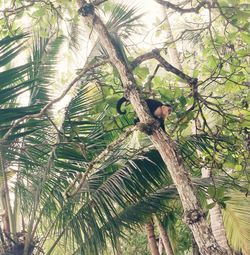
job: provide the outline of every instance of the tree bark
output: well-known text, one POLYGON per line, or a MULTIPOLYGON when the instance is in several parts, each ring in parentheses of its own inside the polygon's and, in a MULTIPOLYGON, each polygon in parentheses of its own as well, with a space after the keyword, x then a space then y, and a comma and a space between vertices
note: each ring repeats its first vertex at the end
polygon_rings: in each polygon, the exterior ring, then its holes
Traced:
MULTIPOLYGON (((209 226, 205 221, 204 214, 198 201, 194 187, 185 169, 181 158, 176 152, 175 144, 171 139, 169 135, 165 133, 162 129, 156 128, 150 137, 151 141, 159 152, 167 167, 180 196, 181 201, 184 209, 184 218, 192 232, 199 247, 201 253, 205 255, 223 255, 228 253, 224 249, 219 246, 215 239, 209 226)), ((145 102, 141 97, 136 85, 135 79, 127 64, 116 49, 114 43, 101 19, 95 14, 93 6, 84 0, 79 0, 80 6, 79 12, 84 18, 87 23, 94 28, 94 29, 99 35, 100 42, 107 52, 113 65, 117 68, 122 82, 126 97, 130 100, 132 106, 141 122, 147 124, 156 122, 151 116, 145 102)))
POLYGON ((147 235, 148 243, 151 254, 152 255, 160 255, 159 253, 157 244, 154 232, 154 227, 152 223, 152 221, 149 222, 145 224, 145 228, 147 235))
POLYGON ((192 234, 192 255, 200 255, 199 248, 192 234))
POLYGON ((163 253, 163 248, 164 248, 162 239, 163 238, 159 237, 158 248, 159 254, 162 255, 163 253))
POLYGON ((169 41, 173 42, 172 44, 167 47, 167 51, 172 64, 177 68, 182 71, 183 71, 182 66, 180 60, 179 54, 177 50, 176 45, 174 42, 174 39, 170 22, 169 23, 168 12, 166 8, 163 8, 163 13, 164 11, 165 16, 164 20, 168 30, 168 34, 167 37, 171 40, 169 41))
MULTIPOLYGON (((229 245, 227 240, 226 233, 224 226, 222 214, 221 210, 218 204, 216 203, 214 207, 209 210, 211 225, 212 231, 214 236, 216 240, 220 246, 227 250, 228 254, 232 254, 232 251, 229 245)), ((210 177, 212 176, 212 172, 210 168, 203 168, 202 171, 202 177, 205 178, 210 177)), ((207 199, 207 203, 210 204, 214 202, 212 199, 207 199)))
POLYGON ((160 236, 162 240, 165 251, 167 255, 174 255, 174 254, 169 238, 167 233, 162 224, 157 216, 155 216, 155 221, 157 226, 159 230, 160 236))

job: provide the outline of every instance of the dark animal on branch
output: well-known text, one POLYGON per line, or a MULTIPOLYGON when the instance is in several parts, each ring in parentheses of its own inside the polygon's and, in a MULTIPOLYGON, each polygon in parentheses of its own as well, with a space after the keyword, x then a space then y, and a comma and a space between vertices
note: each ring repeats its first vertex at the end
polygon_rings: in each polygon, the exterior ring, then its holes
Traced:
MULTIPOLYGON (((160 122, 160 126, 165 132, 164 120, 169 116, 172 111, 172 106, 169 104, 165 104, 157 100, 153 99, 145 99, 145 103, 146 102, 150 112, 153 116, 154 118, 160 122)), ((117 101, 116 109, 119 114, 126 114, 126 110, 122 111, 121 112, 121 107, 124 102, 128 102, 128 101, 124 96, 117 101)), ((135 125, 138 121, 139 123, 139 118, 136 118, 134 121, 135 125)))

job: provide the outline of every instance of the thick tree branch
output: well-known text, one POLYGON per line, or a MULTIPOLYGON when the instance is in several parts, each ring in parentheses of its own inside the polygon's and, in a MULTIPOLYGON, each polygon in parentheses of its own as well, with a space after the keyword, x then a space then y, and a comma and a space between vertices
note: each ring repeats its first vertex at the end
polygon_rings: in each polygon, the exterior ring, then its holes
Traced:
MULTIPOLYGON (((132 61, 131 60, 130 67, 133 70, 134 69, 143 62, 147 60, 155 58, 154 50, 152 51, 139 56, 132 61)), ((157 50, 156 48, 155 50, 157 50)))
POLYGON ((210 4, 209 3, 208 1, 203 1, 199 3, 196 7, 191 8, 187 8, 185 9, 180 7, 180 6, 173 4, 168 1, 160 0, 154 0, 158 3, 167 8, 169 8, 178 12, 179 12, 183 14, 184 13, 198 13, 200 9, 206 5, 206 4, 210 4))
POLYGON ((130 67, 133 69, 143 62, 150 59, 156 59, 161 65, 164 68, 168 71, 173 73, 178 76, 189 84, 193 86, 197 86, 198 81, 197 78, 193 78, 189 76, 180 70, 173 66, 163 58, 160 54, 160 50, 159 49, 155 49, 151 51, 153 52, 146 53, 144 54, 139 56, 130 63, 130 67))
POLYGON ((94 6, 98 6, 103 3, 107 1, 108 0, 95 0, 92 2, 94 6))
POLYGON ((154 58, 159 61, 159 62, 166 70, 175 74, 185 81, 189 84, 193 86, 197 86, 198 80, 197 78, 193 78, 184 73, 180 70, 176 68, 169 63, 160 55, 159 51, 153 51, 154 55, 154 58))

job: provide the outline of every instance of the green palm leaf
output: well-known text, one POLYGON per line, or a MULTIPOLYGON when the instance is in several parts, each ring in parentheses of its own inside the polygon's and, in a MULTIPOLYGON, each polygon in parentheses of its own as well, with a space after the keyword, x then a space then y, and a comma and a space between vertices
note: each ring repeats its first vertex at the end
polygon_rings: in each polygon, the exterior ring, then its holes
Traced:
POLYGON ((224 224, 229 242, 236 251, 241 251, 245 254, 250 254, 250 223, 249 225, 250 219, 250 201, 249 197, 244 195, 244 194, 237 191, 233 191, 229 193, 231 199, 227 203, 225 208, 223 210, 223 214, 224 224))
POLYGON ((49 101, 50 92, 49 91, 51 84, 56 82, 56 73, 58 66, 58 60, 59 62, 58 55, 59 51, 62 46, 64 41, 64 37, 60 37, 44 38, 36 36, 33 41, 33 46, 32 55, 29 60, 33 63, 29 71, 30 80, 34 80, 34 86, 32 87, 30 99, 30 104, 35 104, 33 103, 41 102, 45 103, 49 101))

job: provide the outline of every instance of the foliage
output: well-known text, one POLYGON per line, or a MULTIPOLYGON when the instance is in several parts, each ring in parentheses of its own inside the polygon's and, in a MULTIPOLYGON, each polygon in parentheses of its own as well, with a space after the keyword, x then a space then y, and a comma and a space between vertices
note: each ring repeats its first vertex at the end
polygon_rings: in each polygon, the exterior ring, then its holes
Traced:
POLYGON ((250 205, 249 197, 244 196, 242 193, 236 192, 231 192, 230 195, 231 199, 228 202, 225 209, 223 210, 224 224, 225 222, 226 232, 232 246, 235 250, 241 250, 244 254, 248 254, 250 251, 249 239, 250 233, 249 223, 250 219, 249 213, 250 205))
MULTIPOLYGON (((127 127, 133 124, 134 113, 131 107, 127 116, 118 116, 115 109, 116 100, 122 95, 122 84, 116 68, 107 64, 107 54, 93 31, 82 24, 78 15, 76 1, 61 1, 5 1, 5 9, 1 10, 0 71, 0 135, 1 169, 0 174, 1 210, 7 213, 10 224, 10 236, 23 245, 26 239, 26 247, 34 247, 36 253, 44 251, 48 254, 100 254, 107 250, 112 254, 120 240, 124 254, 148 254, 143 224, 156 212, 163 220, 163 224, 169 235, 176 254, 183 254, 189 251, 191 246, 190 232, 182 221, 182 211, 176 190, 158 152, 152 149, 149 139, 136 131, 121 139, 127 127), (73 86, 63 98, 63 110, 58 114, 56 105, 58 96, 71 80, 70 73, 76 65, 65 66, 66 60, 65 55, 71 57, 71 62, 78 63, 86 58, 85 66, 76 72, 81 76, 72 80, 73 86), (76 189, 85 174, 86 178, 75 196, 67 197, 65 193, 69 188, 76 189), (30 34, 19 34, 29 22, 30 34), (72 44, 81 48, 85 45, 88 50, 83 53, 72 44)), ((210 8, 206 5, 197 13, 175 13, 169 17, 174 37, 166 36, 169 31, 168 25, 157 16, 156 25, 157 29, 147 30, 144 39, 146 43, 147 33, 152 33, 164 59, 168 59, 168 49, 176 47, 182 61, 183 71, 192 77, 198 77, 199 82, 197 94, 177 76, 168 72, 155 60, 149 59, 137 66, 133 71, 138 86, 145 97, 152 97, 172 104, 174 110, 166 124, 166 130, 176 142, 177 153, 181 155, 187 169, 193 177, 194 184, 199 187, 200 200, 207 196, 223 207, 224 221, 230 243, 234 249, 249 254, 249 201, 234 189, 245 192, 249 187, 249 148, 250 144, 249 93, 249 25, 247 5, 244 1, 215 1, 215 6, 210 8), (203 167, 213 169, 213 183, 198 178, 203 167)), ((120 55, 127 64, 146 51, 146 44, 135 43, 137 34, 143 33, 142 25, 145 21, 142 6, 128 3, 119 4, 108 1, 94 9, 103 18, 120 55)), ((3 230, 2 247, 7 243, 7 233, 1 224, 3 230)), ((15 246, 15 242, 10 243, 1 253, 15 246)), ((151 42, 149 51, 156 47, 151 42)), ((146 13, 147 20, 153 18, 146 13)))

